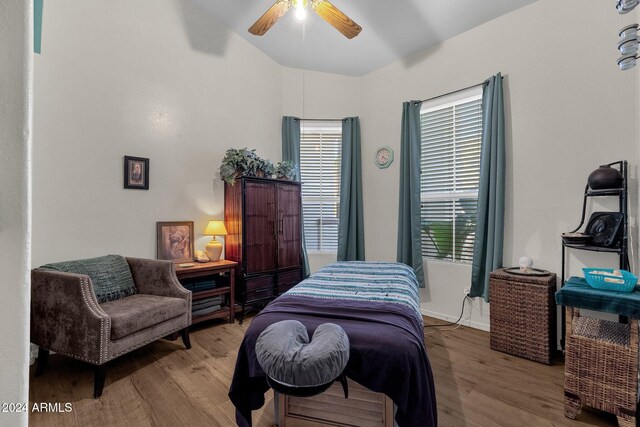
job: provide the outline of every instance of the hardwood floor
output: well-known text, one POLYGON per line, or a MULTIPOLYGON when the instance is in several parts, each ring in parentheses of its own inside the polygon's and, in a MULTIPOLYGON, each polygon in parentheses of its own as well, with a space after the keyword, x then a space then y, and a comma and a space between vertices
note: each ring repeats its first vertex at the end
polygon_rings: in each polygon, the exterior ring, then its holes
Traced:
MULTIPOLYGON (((32 366, 30 386, 30 408, 36 403, 51 403, 56 412, 31 412, 29 419, 30 426, 126 426, 130 427, 153 426, 235 426, 234 409, 227 396, 238 348, 250 319, 242 325, 211 322, 194 327, 191 337, 192 349, 185 351, 180 340, 172 341, 161 340, 115 360, 109 369, 103 395, 100 399, 93 399, 93 370, 91 366, 59 355, 51 355, 47 369, 40 377, 34 379, 32 366), (64 412, 66 403, 72 403, 72 412, 64 412)), ((561 361, 548 366, 490 350, 488 333, 464 327, 454 330, 450 328, 425 328, 426 343, 435 378, 438 406, 439 426, 582 426, 587 425, 616 426, 616 417, 584 408, 575 422, 563 416, 563 366, 561 361)), ((253 412, 254 426, 273 426, 273 395, 269 391, 265 396, 266 403, 261 410, 253 412)))

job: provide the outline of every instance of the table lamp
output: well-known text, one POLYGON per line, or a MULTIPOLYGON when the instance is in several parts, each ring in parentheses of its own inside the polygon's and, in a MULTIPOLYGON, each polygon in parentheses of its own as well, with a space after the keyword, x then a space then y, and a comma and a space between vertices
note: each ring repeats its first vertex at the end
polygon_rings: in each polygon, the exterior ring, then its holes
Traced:
POLYGON ((215 236, 225 236, 228 234, 223 221, 219 220, 210 220, 204 232, 204 235, 209 235, 213 236, 211 241, 206 245, 205 251, 210 261, 219 261, 223 246, 216 238, 215 236))

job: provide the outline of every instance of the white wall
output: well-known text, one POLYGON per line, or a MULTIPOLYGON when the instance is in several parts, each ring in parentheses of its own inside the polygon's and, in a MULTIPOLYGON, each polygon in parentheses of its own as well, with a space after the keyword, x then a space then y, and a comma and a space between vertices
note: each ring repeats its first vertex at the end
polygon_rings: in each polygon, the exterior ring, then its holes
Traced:
POLYGON ((34 159, 34 218, 33 265, 110 253, 155 258, 155 221, 195 220, 196 249, 202 249, 210 238, 202 235, 208 219, 221 219, 223 215, 223 187, 217 173, 224 151, 231 147, 257 148, 258 154, 275 162, 281 160, 282 67, 238 36, 221 25, 197 1, 140 1, 61 0, 45 5, 42 50, 35 63, 34 159), (150 157, 150 190, 123 190, 123 155, 150 157))
MULTIPOLYGON (((314 119, 341 119, 347 117, 358 116, 361 109, 361 87, 362 79, 358 77, 347 76, 283 67, 282 77, 283 99, 283 115, 314 119)), ((309 259, 310 269, 312 273, 322 266, 336 261, 336 253, 309 253, 309 259)), ((361 121, 361 129, 367 125, 361 121)), ((366 145, 364 139, 361 144, 366 145)))
MULTIPOLYGON (((0 50, 2 57, 0 64, 0 142, 2 153, 0 160, 0 268, 2 273, 0 309, 0 402, 28 404, 28 373, 29 349, 28 345, 29 327, 29 286, 31 215, 31 125, 33 26, 33 1, 0 2, 0 50)), ((28 412, 1 412, 0 425, 27 426, 28 412)))
MULTIPOLYGON (((281 115, 315 118, 340 118, 358 115, 360 98, 360 78, 282 67, 220 24, 194 1, 117 3, 109 4, 99 0, 91 0, 80 5, 67 0, 46 7, 42 55, 36 58, 34 217, 34 266, 49 262, 111 253, 155 257, 155 221, 195 220, 196 249, 203 248, 209 238, 199 235, 210 218, 223 218, 223 188, 216 171, 227 147, 256 147, 260 155, 279 162, 281 155, 281 115), (122 189, 122 159, 124 154, 151 158, 150 191, 122 189)), ((312 270, 335 259, 335 255, 311 255, 312 270)))
MULTIPOLYGON (((363 145, 364 202, 366 214, 365 221, 367 258, 371 260, 394 260, 396 255, 398 163, 385 170, 378 170, 371 161, 378 146, 389 145, 399 154, 401 102, 412 99, 425 99, 478 83, 499 71, 504 75, 507 152, 507 180, 504 266, 514 266, 521 255, 532 256, 537 267, 560 273, 561 256, 560 233, 572 229, 579 221, 583 190, 589 173, 601 164, 623 159, 630 160, 632 193, 631 212, 637 213, 636 167, 638 132, 636 128, 638 113, 636 100, 637 70, 622 72, 616 66, 618 29, 635 21, 632 16, 618 15, 610 3, 597 0, 541 0, 447 41, 433 49, 390 65, 364 76, 362 91, 363 145)), ((423 312, 443 318, 456 319, 460 312, 463 290, 470 286, 470 266, 427 262, 429 289, 422 304, 423 312)), ((581 263, 601 264, 612 263, 615 259, 575 252, 571 267, 574 272, 581 263)), ((489 323, 488 306, 476 299, 472 324, 486 329, 489 323)))
MULTIPOLYGON (((195 0, 116 2, 62 0, 46 7, 43 34, 43 54, 35 59, 34 220, 33 264, 111 253, 155 257, 155 221, 196 220, 196 248, 202 248, 208 239, 200 234, 209 218, 222 218, 222 186, 216 172, 225 150, 230 147, 256 147, 260 155, 279 161, 281 149, 281 114, 309 118, 337 118, 360 115, 362 128, 366 251, 368 260, 396 260, 398 161, 384 171, 372 165, 375 149, 388 144, 399 154, 401 101, 423 99, 481 82, 500 70, 504 75, 507 127, 508 178, 504 265, 512 266, 523 253, 534 258, 536 266, 560 273, 560 233, 577 225, 587 175, 600 164, 621 159, 631 160, 632 194, 636 196, 637 71, 620 72, 615 65, 618 28, 634 21, 598 0, 540 1, 361 78, 283 68, 220 24, 195 0), (122 155, 151 158, 150 191, 122 189, 122 155)), ((428 262, 429 295, 425 294, 424 311, 445 318, 457 318, 463 290, 469 286, 469 266, 428 262)), ((472 324, 487 328, 489 308, 477 301, 472 324)), ((601 263, 603 258, 579 253, 572 255, 572 272, 583 263, 601 263)), ((310 258, 312 270, 335 259, 335 255, 315 255, 310 258)), ((631 210, 637 212, 635 196, 631 210)))

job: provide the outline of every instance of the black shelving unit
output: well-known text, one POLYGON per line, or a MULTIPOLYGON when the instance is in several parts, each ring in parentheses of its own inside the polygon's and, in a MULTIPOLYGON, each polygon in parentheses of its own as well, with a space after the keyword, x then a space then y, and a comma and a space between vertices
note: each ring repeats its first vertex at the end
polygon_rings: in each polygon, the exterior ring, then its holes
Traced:
MULTIPOLYGON (((626 160, 623 160, 611 163, 608 166, 617 166, 623 177, 622 187, 611 189, 591 190, 588 185, 585 187, 582 211, 580 223, 572 232, 577 232, 584 225, 587 202, 590 197, 595 197, 616 196, 619 200, 619 207, 618 212, 623 213, 622 230, 622 238, 619 246, 615 247, 607 247, 591 245, 584 245, 562 242, 561 286, 564 286, 566 269, 566 255, 567 249, 572 249, 597 252, 610 253, 617 253, 619 256, 619 268, 629 270, 628 243, 628 181, 627 170, 628 164, 626 160)), ((564 351, 565 331, 565 310, 562 310, 562 327, 561 346, 564 351)))

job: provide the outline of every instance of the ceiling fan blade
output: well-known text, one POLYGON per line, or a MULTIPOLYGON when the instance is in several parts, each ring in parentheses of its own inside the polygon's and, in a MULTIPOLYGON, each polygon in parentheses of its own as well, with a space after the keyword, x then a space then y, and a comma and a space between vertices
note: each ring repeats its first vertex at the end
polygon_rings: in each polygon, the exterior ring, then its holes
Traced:
POLYGON ((277 0, 248 30, 250 33, 258 36, 264 35, 277 21, 281 17, 291 8, 291 0, 277 0))
POLYGON ((327 22, 349 39, 351 39, 358 35, 362 29, 359 25, 352 20, 327 0, 312 0, 311 5, 314 11, 327 22))

